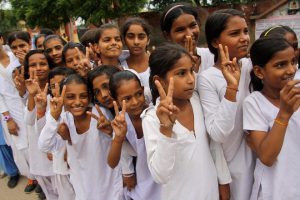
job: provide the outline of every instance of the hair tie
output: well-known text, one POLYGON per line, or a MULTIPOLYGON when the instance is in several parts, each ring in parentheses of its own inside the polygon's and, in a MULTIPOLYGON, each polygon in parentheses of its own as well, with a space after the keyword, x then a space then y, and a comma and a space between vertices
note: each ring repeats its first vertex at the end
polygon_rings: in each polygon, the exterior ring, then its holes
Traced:
POLYGON ((164 17, 163 24, 165 23, 165 20, 167 16, 170 12, 176 8, 185 6, 181 4, 178 5, 176 5, 169 9, 166 13, 164 17))
POLYGON ((275 27, 271 27, 264 35, 265 38, 269 32, 276 28, 283 27, 281 26, 273 26, 275 27))

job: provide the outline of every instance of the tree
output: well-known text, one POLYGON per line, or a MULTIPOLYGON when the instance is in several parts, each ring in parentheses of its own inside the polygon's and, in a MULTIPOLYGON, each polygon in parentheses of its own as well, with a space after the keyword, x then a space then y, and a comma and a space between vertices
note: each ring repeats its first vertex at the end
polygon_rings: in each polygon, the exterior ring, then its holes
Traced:
POLYGON ((17 20, 14 14, 11 10, 0 10, 0 31, 1 33, 5 33, 10 32, 16 29, 17 27, 17 20))

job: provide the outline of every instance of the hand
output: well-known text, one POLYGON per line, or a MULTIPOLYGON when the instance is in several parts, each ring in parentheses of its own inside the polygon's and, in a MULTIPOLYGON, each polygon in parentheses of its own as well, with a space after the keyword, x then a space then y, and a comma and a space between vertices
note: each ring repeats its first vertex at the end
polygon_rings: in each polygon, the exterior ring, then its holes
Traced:
POLYGON ((82 52, 76 47, 75 47, 79 56, 80 60, 79 64, 77 65, 76 66, 76 70, 82 77, 86 77, 88 72, 92 69, 92 67, 90 63, 89 49, 86 46, 86 55, 84 56, 82 52))
POLYGON ((34 99, 35 101, 36 106, 38 114, 39 112, 43 112, 46 111, 47 103, 48 86, 48 82, 43 90, 42 91, 40 87, 38 87, 38 92, 34 99))
POLYGON ((300 105, 300 88, 295 85, 300 83, 300 80, 291 80, 284 86, 280 92, 280 111, 282 111, 290 117, 295 111, 297 111, 300 105))
POLYGON ((36 70, 30 70, 30 75, 29 79, 25 80, 25 84, 26 88, 30 95, 34 96, 38 93, 39 87, 39 85, 37 81, 36 70))
POLYGON ((239 84, 240 76, 241 72, 240 67, 237 62, 237 59, 235 58, 234 57, 232 61, 230 61, 229 50, 228 52, 228 47, 226 46, 223 48, 222 44, 219 44, 219 51, 221 62, 221 70, 224 77, 227 83, 227 86, 237 89, 239 84))
POLYGON ((13 135, 18 136, 18 132, 19 128, 16 122, 12 119, 11 119, 7 121, 7 127, 10 134, 13 135))
POLYGON ((186 36, 185 45, 185 49, 189 52, 193 59, 193 61, 195 65, 194 71, 197 73, 199 71, 201 62, 201 57, 197 55, 195 51, 196 47, 194 46, 192 37, 190 36, 186 36))
POLYGON ((15 54, 21 64, 23 64, 25 59, 25 57, 27 53, 22 50, 17 50, 15 54))
POLYGON ((219 185, 219 192, 220 200, 230 200, 230 188, 229 184, 224 184, 226 185, 219 185))
POLYGON ((18 91, 20 96, 23 97, 26 92, 25 80, 24 75, 24 66, 21 66, 21 71, 20 73, 19 69, 15 69, 13 75, 13 79, 15 86, 18 91))
POLYGON ((47 153, 47 156, 48 160, 52 161, 53 160, 53 156, 52 153, 47 153))
POLYGON ((57 132, 62 138, 64 140, 68 141, 69 144, 72 145, 72 143, 69 130, 68 126, 64 122, 60 124, 59 125, 57 131, 57 132))
MULTIPOLYGON (((59 120, 58 119, 62 111, 63 106, 63 102, 66 90, 66 85, 64 85, 64 86, 60 95, 60 92, 55 93, 58 95, 56 96, 54 96, 50 101, 50 112, 52 116, 55 120, 59 120)), ((59 86, 57 82, 55 85, 55 90, 59 90, 59 86)))
POLYGON ((97 128, 101 131, 111 136, 112 136, 112 132, 113 130, 110 122, 103 114, 101 110, 98 105, 95 105, 96 108, 98 112, 99 116, 99 117, 91 112, 89 111, 85 112, 89 115, 96 120, 97 120, 97 128))
POLYGON ((123 176, 123 186, 128 188, 126 189, 129 191, 130 191, 135 188, 136 184, 136 178, 135 174, 129 177, 123 176))
POLYGON ((160 97, 160 102, 157 108, 156 114, 161 124, 161 129, 162 127, 169 130, 169 134, 163 133, 164 135, 171 137, 170 132, 172 129, 178 114, 179 110, 179 108, 173 104, 173 100, 174 82, 173 77, 171 77, 169 83, 167 94, 165 92, 162 86, 158 80, 155 81, 155 84, 158 90, 160 97))
POLYGON ((120 114, 119 111, 117 103, 114 100, 113 102, 115 113, 116 114, 115 118, 111 123, 111 125, 115 133, 115 139, 122 141, 124 141, 126 136, 127 130, 127 124, 125 118, 126 108, 126 104, 124 99, 122 102, 122 110, 120 114))

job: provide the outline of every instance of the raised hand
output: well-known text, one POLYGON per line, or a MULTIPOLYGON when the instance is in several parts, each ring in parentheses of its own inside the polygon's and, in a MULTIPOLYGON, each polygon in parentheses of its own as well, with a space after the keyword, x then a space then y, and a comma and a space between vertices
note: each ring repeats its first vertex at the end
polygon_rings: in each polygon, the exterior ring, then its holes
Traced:
POLYGON ((25 57, 27 53, 22 50, 17 50, 15 54, 21 64, 23 64, 25 59, 25 57))
POLYGON ((43 90, 41 90, 39 86, 38 91, 38 92, 34 99, 35 101, 36 106, 37 110, 37 114, 42 116, 37 116, 40 117, 44 116, 46 110, 47 104, 48 85, 48 82, 43 90))
POLYGON ((170 132, 172 129, 178 114, 179 110, 179 108, 173 104, 173 100, 174 82, 173 77, 171 77, 169 81, 169 85, 168 89, 167 94, 165 92, 162 86, 158 80, 155 81, 155 84, 159 93, 160 97, 160 102, 157 108, 156 114, 160 121, 160 127, 169 131, 164 132, 163 134, 170 137, 170 132))
POLYGON ((196 51, 195 50, 195 45, 194 47, 192 36, 186 36, 185 45, 185 49, 189 52, 193 59, 194 65, 195 63, 194 71, 197 73, 199 71, 201 62, 201 57, 197 55, 196 51))
POLYGON ((24 66, 21 66, 21 72, 18 70, 20 69, 16 69, 13 74, 13 79, 15 86, 18 91, 20 96, 23 97, 26 91, 25 81, 24 74, 24 66))
POLYGON ((38 93, 39 87, 38 80, 37 82, 36 70, 30 70, 30 75, 29 79, 25 80, 25 85, 27 90, 30 95, 34 96, 38 93))
POLYGON ((19 128, 16 122, 12 119, 11 119, 7 121, 7 127, 10 134, 13 135, 18 136, 18 132, 19 128))
POLYGON ((111 125, 115 133, 115 140, 117 140, 124 141, 124 140, 126 136, 127 130, 127 124, 125 118, 126 108, 126 104, 124 99, 122 102, 122 109, 121 113, 119 113, 119 109, 117 104, 114 100, 113 102, 115 113, 116 114, 115 118, 111 123, 111 125))
POLYGON ((299 109, 300 103, 300 87, 295 85, 300 83, 300 80, 291 80, 284 86, 280 92, 280 110, 289 115, 289 117, 296 111, 299 109))
POLYGON ((79 56, 80 60, 80 63, 76 66, 76 70, 82 77, 86 77, 88 72, 92 69, 92 67, 90 63, 90 59, 89 50, 86 46, 86 55, 84 56, 82 52, 76 47, 75 47, 79 56))
POLYGON ((87 111, 88 116, 89 115, 96 120, 97 120, 97 128, 101 131, 111 136, 112 136, 112 132, 113 130, 110 122, 103 114, 101 110, 98 105, 95 105, 96 108, 98 112, 99 116, 96 115, 89 111, 87 111))
POLYGON ((57 132, 62 138, 64 140, 68 141, 69 145, 72 145, 72 143, 69 130, 68 126, 64 122, 60 124, 59 125, 57 131, 57 132))
MULTIPOLYGON (((57 95, 53 97, 50 101, 50 112, 53 118, 56 120, 58 119, 62 111, 63 106, 63 102, 66 90, 66 86, 64 86, 61 93, 59 92, 56 93, 57 95)), ((55 90, 59 90, 59 86, 57 82, 55 85, 55 90)))
POLYGON ((237 58, 233 58, 232 62, 230 59, 228 48, 226 45, 223 49, 223 45, 221 44, 219 44, 219 51, 221 62, 221 70, 224 77, 227 83, 227 86, 231 88, 233 88, 237 90, 239 84, 240 76, 241 72, 240 67, 237 62, 237 58))

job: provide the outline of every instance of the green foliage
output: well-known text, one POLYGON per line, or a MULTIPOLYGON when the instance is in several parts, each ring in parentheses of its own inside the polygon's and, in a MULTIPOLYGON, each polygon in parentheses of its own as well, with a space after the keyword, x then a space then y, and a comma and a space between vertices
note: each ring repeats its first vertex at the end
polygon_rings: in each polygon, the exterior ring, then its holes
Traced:
POLYGON ((14 14, 11 10, 0 10, 0 32, 2 33, 6 33, 17 29, 17 20, 14 14))

